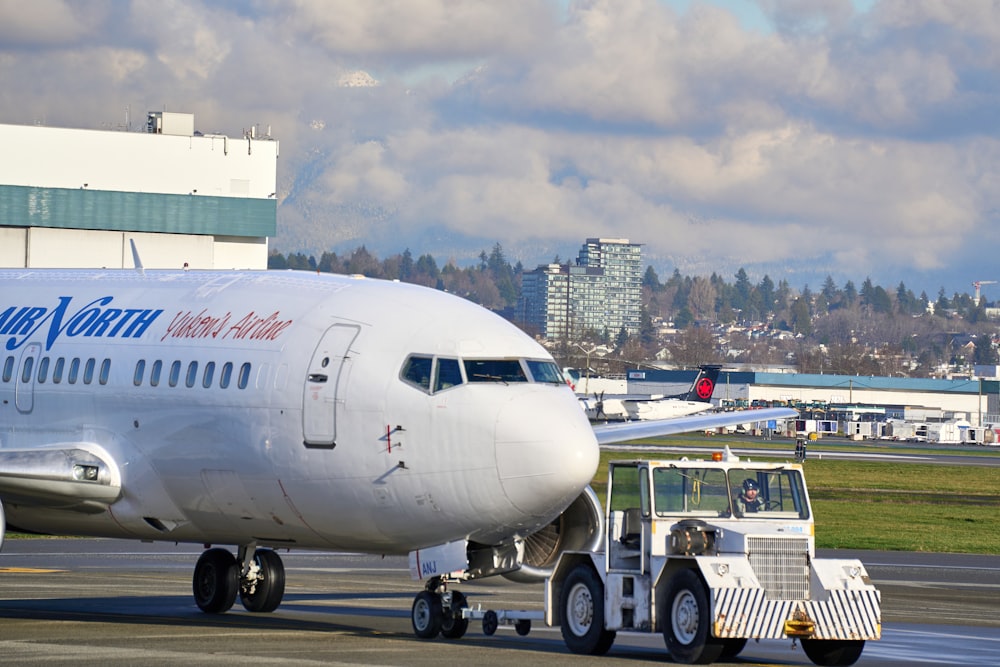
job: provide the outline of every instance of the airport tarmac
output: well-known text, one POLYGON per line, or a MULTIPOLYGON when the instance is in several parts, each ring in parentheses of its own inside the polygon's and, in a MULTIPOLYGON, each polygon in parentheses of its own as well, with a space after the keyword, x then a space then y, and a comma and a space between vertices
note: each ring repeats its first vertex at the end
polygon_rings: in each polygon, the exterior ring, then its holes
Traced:
MULTIPOLYGON (((209 616, 198 611, 191 596, 191 576, 200 546, 85 539, 8 539, 0 556, 0 664, 149 665, 244 665, 252 662, 283 665, 481 665, 632 664, 670 661, 659 635, 620 634, 607 657, 575 656, 565 648, 558 629, 535 625, 528 636, 519 636, 507 625, 489 637, 475 620, 462 640, 417 640, 410 627, 410 606, 419 586, 409 578, 405 558, 305 552, 282 553, 288 577, 284 604, 273 614, 250 614, 238 605, 228 614, 209 616)), ((1000 654, 1000 558, 983 556, 868 552, 835 552, 842 556, 860 556, 883 594, 883 640, 868 643, 858 665, 903 665, 924 664, 995 665, 1000 654)), ((543 601, 542 587, 493 578, 459 586, 474 607, 541 611, 543 601)), ((802 650, 785 641, 751 642, 733 665, 810 665, 802 650)))

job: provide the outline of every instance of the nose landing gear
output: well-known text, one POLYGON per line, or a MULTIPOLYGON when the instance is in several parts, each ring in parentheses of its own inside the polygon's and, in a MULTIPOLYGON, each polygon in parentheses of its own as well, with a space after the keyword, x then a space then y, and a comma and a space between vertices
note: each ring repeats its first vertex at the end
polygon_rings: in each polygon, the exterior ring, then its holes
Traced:
POLYGON ((459 639, 467 632, 469 621, 464 615, 464 610, 468 607, 466 597, 461 592, 448 590, 447 583, 440 577, 434 577, 428 581, 424 591, 419 592, 414 600, 411 610, 411 621, 415 635, 422 639, 433 639, 439 634, 446 639, 459 639))
POLYGON ((467 631, 471 620, 481 620, 484 635, 492 636, 500 625, 513 625, 517 635, 528 636, 532 626, 532 620, 544 621, 544 613, 540 611, 518 610, 484 610, 479 606, 471 609, 465 595, 458 591, 448 590, 447 585, 448 581, 441 576, 429 579, 425 589, 416 595, 411 612, 411 621, 415 635, 422 639, 433 639, 440 635, 447 639, 460 639, 467 631))

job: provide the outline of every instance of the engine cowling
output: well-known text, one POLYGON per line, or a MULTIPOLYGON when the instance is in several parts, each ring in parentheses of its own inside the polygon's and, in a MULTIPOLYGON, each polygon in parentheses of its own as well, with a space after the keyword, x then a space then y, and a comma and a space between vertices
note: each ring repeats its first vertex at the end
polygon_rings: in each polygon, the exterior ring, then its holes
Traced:
POLYGON ((524 538, 523 557, 520 568, 503 574, 505 578, 521 583, 536 583, 542 581, 550 574, 560 554, 565 551, 598 551, 602 549, 605 536, 604 510, 595 492, 588 486, 574 502, 548 526, 524 538))

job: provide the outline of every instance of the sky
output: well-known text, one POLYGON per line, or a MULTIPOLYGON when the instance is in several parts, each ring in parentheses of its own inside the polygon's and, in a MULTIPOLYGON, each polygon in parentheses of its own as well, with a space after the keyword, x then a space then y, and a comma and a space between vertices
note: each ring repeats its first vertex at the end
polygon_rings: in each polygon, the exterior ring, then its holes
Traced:
POLYGON ((193 112, 197 130, 235 135, 254 125, 280 140, 278 234, 270 246, 282 252, 348 252, 362 245, 382 257, 409 250, 465 265, 499 242, 509 260, 531 267, 557 259, 570 261, 588 237, 626 238, 644 244, 644 259, 665 279, 676 267, 682 274, 731 276, 742 266, 750 276, 818 289, 826 277, 894 286, 902 281, 917 293, 970 292, 973 280, 1000 280, 995 256, 1000 237, 1000 1, 932 0, 504 0, 217 0, 0 0, 0 123, 115 129, 140 129, 148 110, 193 112))

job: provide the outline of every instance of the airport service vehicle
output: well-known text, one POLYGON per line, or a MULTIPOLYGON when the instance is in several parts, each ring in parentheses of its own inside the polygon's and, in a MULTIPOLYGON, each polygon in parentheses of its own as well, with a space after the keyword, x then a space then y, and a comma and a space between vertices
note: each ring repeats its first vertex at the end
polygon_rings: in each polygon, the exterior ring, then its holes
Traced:
POLYGON ((621 461, 610 463, 606 509, 606 542, 604 550, 562 553, 546 582, 545 620, 548 625, 560 625, 567 647, 575 653, 600 655, 610 650, 617 631, 662 632, 672 660, 683 663, 707 663, 735 658, 750 639, 790 639, 799 643, 810 660, 819 665, 851 665, 859 658, 867 640, 881 637, 880 595, 859 560, 815 558, 814 521, 800 463, 753 463, 730 454, 728 449, 709 460, 621 461))

